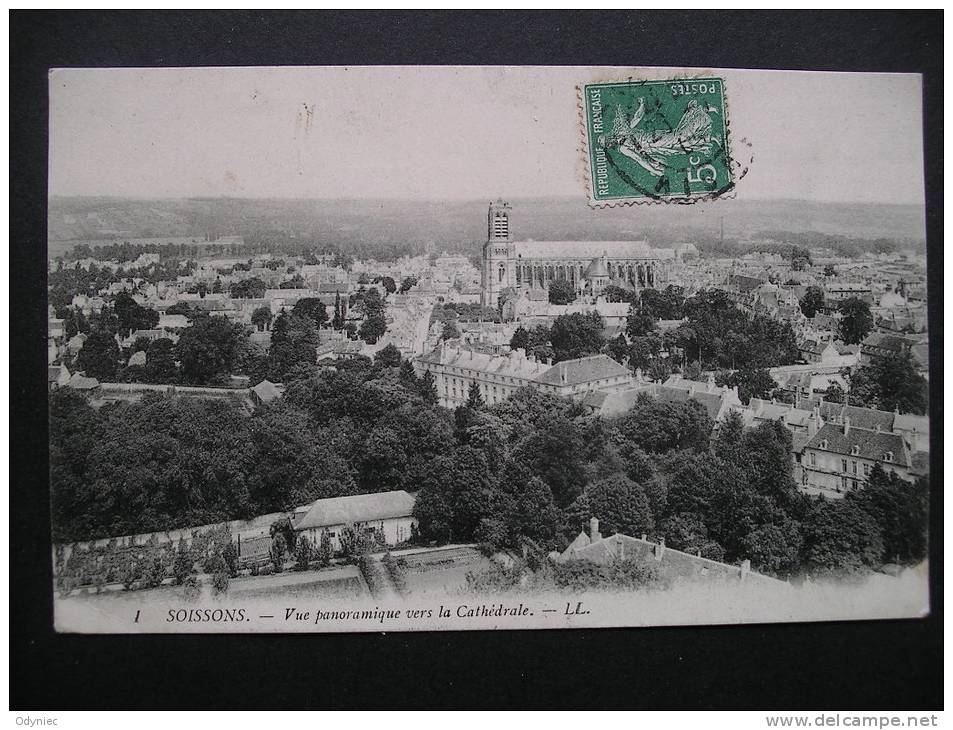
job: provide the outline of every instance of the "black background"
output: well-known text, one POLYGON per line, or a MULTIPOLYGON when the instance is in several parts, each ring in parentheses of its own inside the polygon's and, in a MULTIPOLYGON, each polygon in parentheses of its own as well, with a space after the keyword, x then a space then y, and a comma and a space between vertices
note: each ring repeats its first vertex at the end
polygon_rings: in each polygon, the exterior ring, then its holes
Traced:
POLYGON ((942 339, 942 178, 942 12, 414 12, 15 12, 10 13, 11 324, 11 709, 306 709, 359 708, 900 709, 942 707, 941 549, 942 339), (685 628, 395 634, 215 636, 83 636, 53 634, 47 469, 45 332, 47 71, 50 67, 316 64, 513 64, 735 67, 923 73, 930 301, 933 488, 931 528, 932 616, 924 620, 685 628))

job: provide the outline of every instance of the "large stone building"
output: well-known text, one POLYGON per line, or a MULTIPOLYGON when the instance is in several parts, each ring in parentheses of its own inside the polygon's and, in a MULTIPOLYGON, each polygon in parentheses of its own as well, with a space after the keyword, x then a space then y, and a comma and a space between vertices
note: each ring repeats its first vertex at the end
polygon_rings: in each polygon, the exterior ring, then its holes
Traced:
POLYGON ((488 212, 488 235, 482 257, 482 301, 485 306, 497 307, 499 295, 504 289, 511 288, 519 293, 533 288, 546 289, 553 280, 565 280, 571 283, 577 292, 597 295, 610 283, 637 288, 658 286, 664 276, 663 262, 673 260, 676 253, 671 249, 654 249, 644 241, 518 241, 513 239, 510 223, 511 206, 501 200, 490 204, 488 212))
POLYGON ((850 491, 865 486, 876 464, 906 480, 912 482, 929 471, 929 421, 927 417, 846 405, 815 398, 800 399, 796 405, 753 398, 741 413, 746 426, 755 427, 769 421, 780 421, 791 432, 795 479, 803 492, 812 495, 822 494, 830 498, 842 498, 850 491))
POLYGON ((801 461, 802 473, 802 490, 809 494, 821 494, 834 498, 843 497, 850 491, 863 488, 869 478, 874 466, 878 464, 886 471, 894 474, 907 481, 915 481, 919 469, 902 435, 882 430, 876 426, 873 430, 852 426, 849 417, 843 419, 842 423, 827 423, 821 427, 804 447, 801 461))
POLYGON ((491 406, 510 396, 520 387, 530 387, 557 396, 581 399, 594 390, 613 391, 627 387, 633 380, 629 370, 605 355, 595 355, 553 364, 543 362, 527 357, 523 350, 515 350, 506 355, 493 355, 471 349, 451 346, 444 341, 433 351, 414 362, 419 376, 428 371, 433 375, 440 405, 451 408, 464 404, 467 400, 471 384, 477 384, 486 403, 491 406))

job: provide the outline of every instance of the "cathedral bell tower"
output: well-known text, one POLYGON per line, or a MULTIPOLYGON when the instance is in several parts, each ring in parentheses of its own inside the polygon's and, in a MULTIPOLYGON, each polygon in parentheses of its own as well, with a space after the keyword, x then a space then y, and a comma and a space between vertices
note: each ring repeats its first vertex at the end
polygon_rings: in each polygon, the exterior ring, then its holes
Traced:
POLYGON ((514 286, 514 246, 510 231, 510 219, 511 205, 499 199, 494 203, 490 203, 488 211, 488 236, 483 248, 481 280, 482 286, 482 305, 496 308, 500 292, 504 289, 514 286))

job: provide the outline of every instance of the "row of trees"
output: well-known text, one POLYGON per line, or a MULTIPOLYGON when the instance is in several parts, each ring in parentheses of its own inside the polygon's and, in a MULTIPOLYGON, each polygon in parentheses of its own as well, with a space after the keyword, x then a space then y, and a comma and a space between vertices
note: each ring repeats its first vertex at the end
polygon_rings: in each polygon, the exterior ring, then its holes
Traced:
MULTIPOLYGON (((320 340, 319 329, 328 323, 329 316, 325 304, 317 298, 300 298, 290 311, 283 310, 274 318, 269 307, 260 307, 252 313, 252 326, 260 330, 271 329, 271 344, 266 351, 250 343, 246 326, 220 317, 214 317, 184 304, 168 310, 173 314, 183 314, 189 318, 191 326, 182 328, 175 344, 168 338, 138 340, 123 352, 119 340, 134 330, 155 328, 159 314, 136 303, 128 293, 122 292, 100 313, 87 320, 78 309, 67 306, 59 310, 67 325, 67 332, 85 332, 87 337, 72 366, 99 380, 163 384, 210 385, 227 384, 232 374, 246 374, 256 383, 265 378, 279 383, 295 368, 314 364, 316 347, 320 340), (121 366, 131 355, 140 350, 146 353, 146 365, 121 366)), ((365 341, 374 342, 386 331, 385 304, 374 289, 361 294, 356 306, 363 309, 366 317, 358 333, 365 341)), ((345 327, 343 303, 338 299, 331 324, 339 329, 345 327)))

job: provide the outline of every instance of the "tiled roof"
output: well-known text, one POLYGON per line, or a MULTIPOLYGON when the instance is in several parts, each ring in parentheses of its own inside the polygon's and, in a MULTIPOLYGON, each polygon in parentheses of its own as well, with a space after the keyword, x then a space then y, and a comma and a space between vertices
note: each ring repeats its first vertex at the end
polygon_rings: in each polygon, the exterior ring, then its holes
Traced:
POLYGON ((899 336, 888 334, 871 332, 864 340, 861 344, 861 349, 875 348, 888 350, 899 353, 910 347, 913 343, 905 338, 899 336))
MULTIPOLYGON (((586 546, 575 548, 571 545, 559 558, 563 560, 578 559, 588 560, 600 564, 605 564, 614 560, 631 560, 657 563, 663 573, 672 578, 691 579, 742 579, 743 567, 712 560, 663 546, 650 541, 619 534, 615 534, 595 541, 586 546)), ((748 570, 744 580, 767 581, 781 583, 776 579, 748 570)))
POLYGON ((437 348, 418 359, 418 362, 429 364, 440 364, 478 372, 491 373, 527 381, 534 380, 547 366, 535 360, 520 356, 514 352, 507 356, 495 356, 471 350, 447 346, 437 348))
POLYGON ((306 513, 293 525, 296 530, 372 521, 412 516, 415 501, 414 497, 405 491, 389 491, 379 493, 365 494, 318 500, 312 504, 306 513))
POLYGON ((278 389, 274 384, 267 380, 263 380, 255 386, 252 389, 258 397, 263 403, 267 403, 279 397, 280 393, 278 389))
POLYGON ((841 424, 845 417, 849 418, 852 426, 876 431, 878 424, 882 431, 893 431, 895 414, 891 412, 854 406, 848 406, 838 403, 824 401, 819 404, 820 412, 825 421, 833 421, 841 424))
POLYGON ((582 403, 591 408, 600 415, 609 417, 621 415, 630 411, 637 401, 639 394, 646 392, 654 395, 654 385, 638 385, 622 390, 611 392, 597 390, 589 393, 582 403))
POLYGON ((551 367, 535 379, 539 383, 556 385, 580 385, 603 379, 630 375, 629 370, 614 360, 602 354, 571 360, 563 361, 551 367))
POLYGON ((690 393, 686 391, 662 385, 657 387, 656 392, 657 396, 662 400, 672 402, 686 402, 694 400, 700 403, 705 409, 709 417, 714 420, 717 418, 722 406, 722 394, 714 392, 696 391, 690 393))
POLYGON ((580 531, 580 532, 569 545, 564 552, 577 551, 582 549, 590 545, 591 541, 589 537, 584 531, 580 531))
POLYGON ((644 241, 515 241, 514 246, 517 256, 526 259, 577 259, 590 262, 594 257, 604 254, 609 259, 630 259, 640 258, 644 259, 661 258, 661 256, 644 241))
POLYGON ((764 282, 763 280, 753 277, 733 274, 729 276, 729 283, 742 291, 751 291, 761 286, 764 282))
POLYGON ((752 398, 749 402, 749 408, 760 420, 782 420, 787 424, 799 426, 805 425, 812 414, 811 406, 801 402, 802 408, 797 408, 792 404, 776 403, 765 399, 752 398))
POLYGON ((873 460, 883 461, 885 453, 892 452, 892 461, 903 466, 909 466, 909 454, 900 435, 882 431, 877 431, 851 426, 845 435, 843 425, 835 424, 825 424, 804 447, 848 456, 852 455, 873 460), (822 449, 821 444, 826 441, 826 447, 822 449), (856 446, 857 452, 853 453, 856 446))

